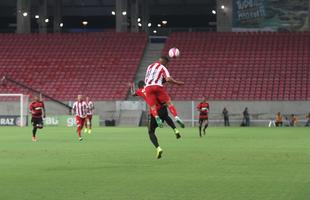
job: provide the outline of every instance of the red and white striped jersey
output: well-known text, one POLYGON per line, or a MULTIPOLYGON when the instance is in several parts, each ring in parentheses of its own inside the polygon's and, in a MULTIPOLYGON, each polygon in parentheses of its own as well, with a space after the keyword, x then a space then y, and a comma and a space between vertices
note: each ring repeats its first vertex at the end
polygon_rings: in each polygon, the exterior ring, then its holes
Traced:
POLYGON ((148 66, 145 77, 145 82, 146 86, 145 87, 152 85, 156 85, 163 86, 163 82, 164 78, 170 77, 170 74, 166 67, 162 65, 158 62, 157 62, 148 66))
POLYGON ((88 107, 87 115, 93 115, 94 107, 94 103, 91 101, 90 101, 86 102, 86 103, 88 107))
POLYGON ((85 118, 87 116, 88 108, 88 107, 85 101, 79 102, 81 101, 77 101, 73 104, 73 108, 72 109, 75 115, 76 116, 80 116, 78 117, 85 118))

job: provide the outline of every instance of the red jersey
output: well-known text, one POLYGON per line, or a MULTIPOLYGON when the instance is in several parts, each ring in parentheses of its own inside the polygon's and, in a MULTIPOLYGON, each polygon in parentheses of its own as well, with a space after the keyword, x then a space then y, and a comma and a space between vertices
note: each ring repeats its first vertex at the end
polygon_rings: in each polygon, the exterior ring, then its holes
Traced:
POLYGON ((43 110, 45 109, 44 104, 44 103, 40 101, 36 101, 34 102, 33 102, 29 105, 29 109, 31 113, 33 118, 39 118, 43 117, 43 110))
POLYGON ((139 88, 141 89, 137 89, 135 93, 136 96, 140 96, 141 97, 146 101, 146 93, 144 89, 145 88, 139 88))
POLYGON ((202 102, 197 105, 197 109, 200 111, 200 115, 207 115, 209 111, 209 103, 205 102, 202 102))
MULTIPOLYGON (((139 88, 141 89, 137 89, 135 93, 136 96, 140 96, 141 97, 146 101, 147 101, 145 89, 143 88, 139 88)), ((161 107, 161 106, 158 102, 156 105, 158 111, 161 107)))

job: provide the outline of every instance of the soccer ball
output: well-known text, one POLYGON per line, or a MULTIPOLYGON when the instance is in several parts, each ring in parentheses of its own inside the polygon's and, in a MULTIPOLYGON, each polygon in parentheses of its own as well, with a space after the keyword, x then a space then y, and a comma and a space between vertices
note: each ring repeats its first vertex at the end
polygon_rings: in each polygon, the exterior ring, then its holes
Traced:
POLYGON ((170 58, 175 58, 180 56, 180 52, 178 48, 174 47, 170 49, 168 53, 170 58))

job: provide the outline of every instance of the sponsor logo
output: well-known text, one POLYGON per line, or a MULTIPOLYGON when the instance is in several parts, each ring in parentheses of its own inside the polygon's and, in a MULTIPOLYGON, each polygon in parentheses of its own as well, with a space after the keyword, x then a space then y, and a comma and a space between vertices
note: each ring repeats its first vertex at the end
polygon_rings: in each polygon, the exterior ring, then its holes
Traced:
MULTIPOLYGON (((20 126, 20 125, 22 121, 19 116, 0 116, 0 126, 20 126)), ((28 120, 24 121, 27 122, 27 121, 28 120)))
POLYGON ((44 124, 46 125, 55 126, 59 125, 59 121, 57 117, 48 117, 44 118, 44 124))
POLYGON ((66 124, 67 122, 67 127, 71 127, 76 125, 76 122, 74 118, 73 117, 69 117, 68 119, 67 117, 66 124))
POLYGON ((17 123, 15 123, 15 118, 11 118, 7 117, 5 118, 0 118, 0 125, 3 126, 13 126, 17 123))

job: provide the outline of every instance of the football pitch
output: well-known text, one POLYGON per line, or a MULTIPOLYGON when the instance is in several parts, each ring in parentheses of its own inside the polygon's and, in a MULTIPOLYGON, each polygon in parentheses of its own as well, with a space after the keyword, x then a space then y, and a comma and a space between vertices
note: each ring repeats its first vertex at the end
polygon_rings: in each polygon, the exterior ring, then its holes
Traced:
POLYGON ((31 142, 31 128, 2 128, 0 130, 0 200, 99 200, 103 199, 110 200, 199 200, 304 200, 310 199, 310 129, 301 128, 209 128, 205 137, 199 139, 197 130, 192 128, 180 129, 182 136, 181 140, 176 140, 171 129, 165 128, 157 130, 160 144, 164 151, 163 158, 158 161, 155 157, 155 150, 150 142, 145 128, 96 128, 91 135, 83 134, 84 140, 79 142, 73 128, 46 128, 38 131, 38 142, 31 142))

